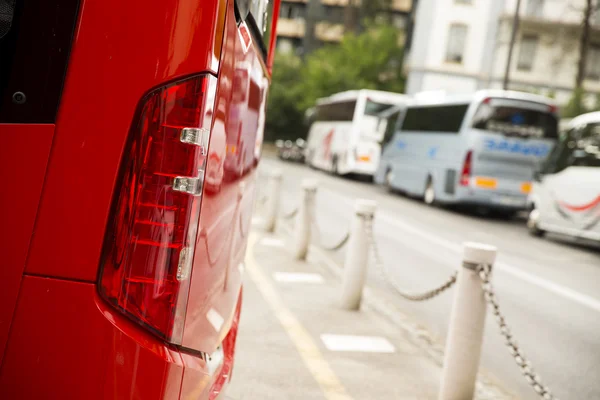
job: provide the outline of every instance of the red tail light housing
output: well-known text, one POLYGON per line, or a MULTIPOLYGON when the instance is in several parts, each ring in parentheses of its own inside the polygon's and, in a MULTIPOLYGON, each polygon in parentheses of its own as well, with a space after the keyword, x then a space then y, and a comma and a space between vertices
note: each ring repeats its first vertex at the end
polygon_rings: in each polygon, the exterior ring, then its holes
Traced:
POLYGON ((199 221, 201 198, 216 88, 216 78, 210 75, 199 75, 161 87, 145 97, 131 131, 128 146, 121 165, 120 180, 114 196, 112 214, 104 245, 99 290, 102 297, 135 321, 148 328, 161 338, 175 344, 181 344, 190 281, 190 277, 199 221))
POLYGON ((469 186, 470 182, 470 179, 472 171, 472 150, 469 150, 466 155, 465 158, 460 178, 460 185, 463 186, 469 186))

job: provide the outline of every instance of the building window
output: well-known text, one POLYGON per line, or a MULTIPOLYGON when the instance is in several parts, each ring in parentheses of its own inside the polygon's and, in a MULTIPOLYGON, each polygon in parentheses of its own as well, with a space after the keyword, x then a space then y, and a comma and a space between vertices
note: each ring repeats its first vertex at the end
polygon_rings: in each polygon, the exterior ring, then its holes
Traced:
POLYGON ((523 35, 521 39, 518 57, 517 68, 519 70, 525 71, 529 71, 532 69, 536 51, 538 43, 538 37, 534 35, 523 35))
POLYGON ((536 17, 541 18, 543 15, 544 0, 528 0, 527 2, 527 6, 525 11, 525 15, 531 17, 536 17))
POLYGON ((282 2, 280 6, 280 18, 285 19, 304 19, 305 15, 305 5, 301 3, 296 4, 294 3, 284 3, 282 2))
POLYGON ((600 45, 591 45, 589 48, 587 57, 586 66, 586 78, 593 80, 600 80, 600 45))
POLYGON ((463 56, 466 39, 467 31, 467 26, 462 24, 452 24, 449 31, 446 56, 446 61, 450 62, 459 63, 463 63, 463 56))
POLYGON ((326 5, 324 8, 324 19, 331 23, 337 24, 344 23, 345 15, 346 11, 345 7, 341 6, 336 6, 326 5))

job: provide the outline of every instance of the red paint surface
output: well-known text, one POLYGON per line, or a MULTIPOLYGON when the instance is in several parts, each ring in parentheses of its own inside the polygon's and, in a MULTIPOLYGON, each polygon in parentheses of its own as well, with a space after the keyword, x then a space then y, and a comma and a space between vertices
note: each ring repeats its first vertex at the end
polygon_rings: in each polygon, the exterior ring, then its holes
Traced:
POLYGON ((96 281, 100 253, 120 160, 137 106, 145 93, 164 83, 182 76, 211 70, 216 73, 214 58, 220 60, 220 40, 215 40, 218 29, 223 29, 224 23, 219 21, 225 1, 175 0, 166 1, 160 0, 83 0, 57 123, 54 141, 27 268, 28 273, 90 281, 96 281))
POLYGON ((25 264, 31 236, 33 229, 53 134, 55 125, 20 125, 0 124, 0 180, 2 187, 0 194, 0 254, 2 254, 2 262, 0 266, 0 363, 1 363, 25 264))
POLYGON ((0 374, 0 399, 150 399, 211 398, 230 381, 239 314, 242 276, 239 267, 246 249, 255 190, 255 169, 258 162, 272 54, 266 64, 256 45, 256 37, 245 52, 234 16, 233 1, 219 0, 82 0, 56 126, 0 126, 2 145, 0 149, 0 172, 5 188, 18 190, 0 193, 1 216, 10 228, 2 230, 3 267, 0 274, 0 348, 8 337, 0 374), (147 92, 178 78, 207 72, 219 77, 214 114, 204 192, 184 330, 183 347, 197 351, 187 355, 166 344, 98 298, 96 282, 105 233, 123 152, 138 106, 147 92), (211 376, 199 352, 212 353, 220 344, 225 350, 226 362, 211 376))
POLYGON ((595 199, 588 203, 580 205, 574 205, 563 202, 559 202, 560 205, 565 208, 571 211, 575 211, 576 212, 589 210, 596 206, 600 204, 600 194, 599 196, 595 198, 595 199))
POLYGON ((95 285, 37 277, 25 277, 23 283, 4 361, 0 374, 0 398, 7 399, 178 399, 183 372, 183 363, 179 352, 168 347, 144 332, 98 300, 95 285))

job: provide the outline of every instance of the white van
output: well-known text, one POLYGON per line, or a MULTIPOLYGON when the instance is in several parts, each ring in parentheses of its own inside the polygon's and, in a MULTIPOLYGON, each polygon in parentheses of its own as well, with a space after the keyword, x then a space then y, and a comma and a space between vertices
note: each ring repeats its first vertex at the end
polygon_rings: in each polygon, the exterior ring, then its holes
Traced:
POLYGON ((575 117, 569 124, 566 131, 562 134, 556 147, 536 175, 529 199, 530 209, 528 224, 529 231, 534 235, 540 236, 549 231, 592 240, 600 241, 600 111, 575 117))
POLYGON ((393 106, 407 101, 408 96, 389 92, 370 90, 356 90, 343 92, 318 100, 314 110, 313 121, 307 138, 306 163, 313 167, 341 175, 353 173, 372 177, 376 170, 380 159, 382 137, 377 130, 378 114, 383 111, 393 106))
POLYGON ((556 107, 551 99, 526 93, 497 90, 483 90, 467 95, 446 95, 437 93, 423 98, 417 96, 413 102, 393 116, 399 114, 398 121, 389 140, 385 147, 375 181, 388 187, 423 199, 428 204, 465 204, 494 211, 509 216, 526 207, 534 170, 553 148, 558 135, 558 122, 556 107))

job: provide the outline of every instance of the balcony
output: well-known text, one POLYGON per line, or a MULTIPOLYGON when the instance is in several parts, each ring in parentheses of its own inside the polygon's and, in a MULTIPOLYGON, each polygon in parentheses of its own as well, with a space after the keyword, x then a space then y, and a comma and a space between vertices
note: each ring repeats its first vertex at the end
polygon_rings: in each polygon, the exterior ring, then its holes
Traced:
POLYGON ((305 33, 305 21, 302 19, 287 19, 283 18, 279 20, 277 26, 277 35, 284 37, 304 37, 305 33))

